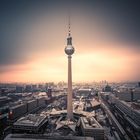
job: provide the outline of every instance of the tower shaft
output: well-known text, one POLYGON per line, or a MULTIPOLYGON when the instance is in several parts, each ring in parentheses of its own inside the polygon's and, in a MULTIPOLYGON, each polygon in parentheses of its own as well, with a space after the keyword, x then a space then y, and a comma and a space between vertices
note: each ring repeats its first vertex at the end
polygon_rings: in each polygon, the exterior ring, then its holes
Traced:
POLYGON ((67 118, 71 120, 72 118, 73 120, 73 108, 72 103, 73 105, 72 100, 72 95, 73 97, 72 92, 72 76, 71 61, 71 55, 68 55, 68 88, 67 103, 67 118))

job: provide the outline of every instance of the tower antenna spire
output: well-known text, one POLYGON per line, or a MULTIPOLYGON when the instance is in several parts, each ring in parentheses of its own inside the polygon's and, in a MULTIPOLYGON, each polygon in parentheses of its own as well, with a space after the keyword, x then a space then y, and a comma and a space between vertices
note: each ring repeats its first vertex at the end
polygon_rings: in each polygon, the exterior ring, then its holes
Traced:
POLYGON ((71 32, 71 26, 70 15, 70 11, 68 14, 68 32, 67 45, 72 45, 72 41, 71 32))
POLYGON ((69 11, 68 20, 68 36, 71 36, 71 24, 70 17, 71 19, 70 14, 70 13, 69 11))

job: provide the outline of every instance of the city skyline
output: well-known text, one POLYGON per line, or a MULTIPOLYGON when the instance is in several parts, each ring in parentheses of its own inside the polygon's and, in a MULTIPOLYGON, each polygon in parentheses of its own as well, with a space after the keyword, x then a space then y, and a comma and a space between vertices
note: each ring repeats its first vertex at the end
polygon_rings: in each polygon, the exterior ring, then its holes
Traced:
POLYGON ((0 27, 2 31, 0 34, 2 37, 0 40, 1 43, 0 48, 0 82, 41 82, 52 81, 56 82, 61 81, 67 81, 67 64, 66 57, 64 54, 64 49, 66 45, 66 40, 68 28, 68 18, 67 9, 71 8, 71 20, 73 41, 76 48, 76 52, 73 59, 73 82, 88 82, 105 80, 110 81, 136 81, 140 80, 139 76, 140 62, 139 51, 140 53, 139 43, 139 30, 138 26, 140 21, 138 16, 139 9, 137 1, 131 2, 109 2, 103 3, 91 0, 78 2, 78 1, 65 2, 60 0, 59 2, 54 0, 52 1, 48 0, 48 1, 33 2, 33 1, 18 2, 18 1, 13 2, 7 1, 8 2, 1 1, 1 13, 0 17, 3 22, 1 23, 0 27))

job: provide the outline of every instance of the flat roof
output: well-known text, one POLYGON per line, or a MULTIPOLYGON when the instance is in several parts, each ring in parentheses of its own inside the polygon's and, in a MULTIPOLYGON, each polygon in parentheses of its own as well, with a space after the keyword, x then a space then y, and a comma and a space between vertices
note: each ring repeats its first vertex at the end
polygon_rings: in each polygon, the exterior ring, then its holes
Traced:
POLYGON ((21 118, 14 123, 14 125, 23 126, 38 126, 41 122, 45 120, 46 116, 42 114, 43 115, 35 114, 30 114, 26 116, 21 118))
POLYGON ((92 107, 97 106, 101 104, 100 102, 96 100, 93 100, 89 102, 91 103, 92 107))
POLYGON ((103 127, 96 121, 94 117, 89 118, 90 120, 91 122, 92 120, 92 124, 90 124, 90 123, 86 117, 80 117, 81 120, 83 125, 84 129, 103 129, 103 127))

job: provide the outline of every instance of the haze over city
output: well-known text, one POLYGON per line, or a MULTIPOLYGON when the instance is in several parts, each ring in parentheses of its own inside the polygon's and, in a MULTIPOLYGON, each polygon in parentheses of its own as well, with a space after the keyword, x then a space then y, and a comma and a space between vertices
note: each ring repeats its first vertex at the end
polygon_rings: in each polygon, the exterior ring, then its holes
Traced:
POLYGON ((0 36, 0 82, 41 82, 52 81, 56 82, 61 81, 67 81, 67 57, 64 52, 68 30, 68 9, 70 9, 71 17, 71 31, 73 39, 73 45, 75 48, 75 52, 73 56, 73 64, 72 68, 73 72, 73 82, 86 82, 106 80, 109 81, 136 81, 140 80, 139 70, 140 68, 140 51, 139 44, 140 46, 139 37, 140 33, 139 28, 140 19, 139 14, 140 10, 138 1, 130 2, 112 1, 104 3, 106 2, 88 0, 84 1, 62 1, 50 0, 42 1, 0 1, 0 21, 1 19, 0 28, 1 29, 0 36))

